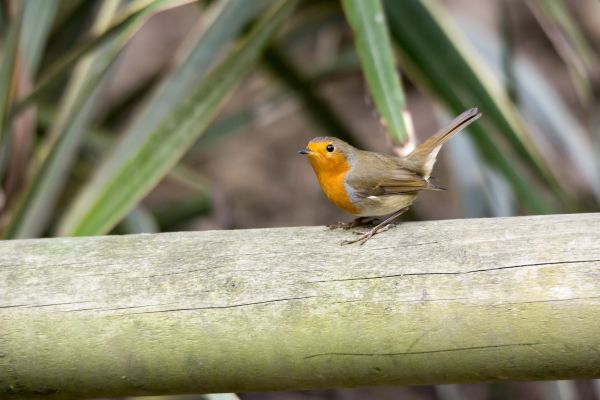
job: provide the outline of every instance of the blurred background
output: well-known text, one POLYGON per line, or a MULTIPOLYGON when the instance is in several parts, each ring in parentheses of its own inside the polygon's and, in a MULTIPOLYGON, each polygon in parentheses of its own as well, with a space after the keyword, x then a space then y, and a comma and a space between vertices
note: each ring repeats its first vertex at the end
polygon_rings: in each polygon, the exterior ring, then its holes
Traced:
MULTIPOLYGON (((422 193, 404 220, 423 220, 598 211, 600 200, 600 61, 600 3, 596 0, 443 0, 376 1, 360 11, 355 1, 303 0, 200 0, 1 0, 0 5, 1 58, 0 63, 0 229, 4 239, 37 237, 313 225, 322 225, 351 219, 326 200, 306 159, 296 153, 314 136, 338 136, 361 148, 392 154, 403 154, 466 109, 477 105, 485 116, 444 146, 433 174, 446 191, 422 193), (369 52, 390 56, 391 74, 368 67, 369 52), (361 13, 372 13, 381 29, 369 40, 361 13)), ((344 399, 367 398, 438 399, 600 399, 600 383, 593 381, 559 382, 321 391, 239 395, 244 399, 344 399)))

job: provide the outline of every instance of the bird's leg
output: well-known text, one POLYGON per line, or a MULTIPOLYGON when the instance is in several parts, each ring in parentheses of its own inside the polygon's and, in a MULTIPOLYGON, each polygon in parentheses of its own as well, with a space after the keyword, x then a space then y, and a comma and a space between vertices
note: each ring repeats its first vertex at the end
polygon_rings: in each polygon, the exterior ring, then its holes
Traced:
POLYGON ((370 223, 374 220, 376 220, 376 218, 370 217, 359 217, 350 222, 339 222, 334 224, 328 225, 327 224, 327 228, 334 230, 335 229, 342 229, 346 230, 370 223))
POLYGON ((362 235, 358 238, 354 240, 350 240, 342 242, 343 246, 344 245, 350 244, 358 242, 362 245, 367 241, 374 235, 382 231, 387 229, 393 221, 399 217, 405 212, 407 211, 409 207, 406 207, 399 210, 371 229, 362 235))

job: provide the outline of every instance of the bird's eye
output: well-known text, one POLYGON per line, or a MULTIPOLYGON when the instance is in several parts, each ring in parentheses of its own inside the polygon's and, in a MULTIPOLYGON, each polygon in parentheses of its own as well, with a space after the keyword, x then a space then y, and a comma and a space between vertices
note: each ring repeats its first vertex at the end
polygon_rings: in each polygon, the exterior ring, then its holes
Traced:
POLYGON ((326 149, 328 152, 332 152, 334 151, 334 147, 333 144, 328 144, 330 145, 327 145, 326 149))

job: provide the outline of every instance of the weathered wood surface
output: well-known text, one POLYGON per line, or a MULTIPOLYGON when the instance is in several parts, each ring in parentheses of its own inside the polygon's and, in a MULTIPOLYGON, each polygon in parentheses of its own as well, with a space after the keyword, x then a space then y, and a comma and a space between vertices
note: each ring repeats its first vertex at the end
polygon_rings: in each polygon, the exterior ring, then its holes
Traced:
POLYGON ((326 387, 600 377, 600 213, 551 216, 407 223, 374 238, 365 245, 339 246, 352 233, 328 231, 321 227, 179 233, 168 234, 12 241, 0 242, 0 393, 4 395, 63 394, 69 396, 156 394, 191 392, 221 392, 326 387))

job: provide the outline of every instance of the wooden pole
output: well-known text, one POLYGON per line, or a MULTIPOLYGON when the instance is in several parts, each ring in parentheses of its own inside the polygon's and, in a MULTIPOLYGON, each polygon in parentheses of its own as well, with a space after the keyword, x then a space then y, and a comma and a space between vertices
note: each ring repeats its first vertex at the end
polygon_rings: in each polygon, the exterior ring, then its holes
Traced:
POLYGON ((351 234, 314 227, 7 241, 0 242, 0 397, 64 396, 69 397, 224 392, 380 385, 430 384, 519 380, 590 378, 600 376, 600 213, 407 223, 373 238, 364 245, 339 246, 351 234))

